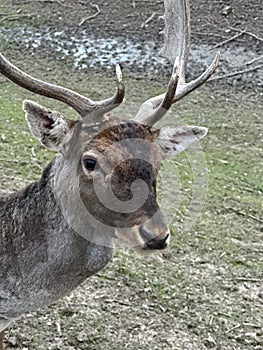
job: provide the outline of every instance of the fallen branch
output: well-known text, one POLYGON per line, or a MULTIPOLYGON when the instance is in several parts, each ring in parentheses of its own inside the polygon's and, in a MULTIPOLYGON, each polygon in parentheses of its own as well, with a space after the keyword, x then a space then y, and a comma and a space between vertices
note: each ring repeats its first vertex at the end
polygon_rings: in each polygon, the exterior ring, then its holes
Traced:
POLYGON ((36 2, 43 3, 56 3, 62 6, 66 6, 69 7, 63 3, 63 0, 27 0, 25 1, 16 1, 15 5, 19 5, 23 4, 23 5, 36 2))
POLYGON ((256 221, 262 224, 263 224, 263 220, 260 219, 250 214, 242 212, 242 211, 237 210, 233 208, 225 208, 228 210, 232 211, 238 215, 242 215, 241 216, 247 217, 256 221))
POLYGON ((17 10, 16 13, 0 13, 0 16, 7 16, 16 15, 20 13, 21 13, 22 8, 21 10, 21 8, 17 10))
POLYGON ((260 41, 263 42, 263 38, 259 37, 255 34, 247 31, 245 30, 241 30, 236 28, 230 27, 228 28, 233 31, 242 32, 244 34, 251 36, 260 41))
POLYGON ((243 277, 234 277, 235 281, 244 282, 253 282, 257 283, 262 281, 262 279, 261 278, 257 278, 243 277))
POLYGON ((262 325, 258 324, 255 324, 244 322, 243 325, 248 327, 257 328, 262 328, 262 325))
POLYGON ((245 31, 241 31, 241 32, 221 42, 217 44, 212 48, 215 48, 220 47, 236 39, 241 36, 245 33, 245 31))
POLYGON ((238 325, 234 326, 226 331, 226 334, 228 334, 237 329, 241 327, 241 324, 236 324, 238 325))
POLYGON ((227 78, 242 74, 253 71, 257 70, 263 67, 263 64, 260 65, 255 67, 253 67, 249 68, 235 72, 230 73, 225 75, 217 76, 213 77, 207 81, 213 81, 227 78))
POLYGON ((156 12, 153 12, 151 16, 147 19, 146 20, 146 21, 142 23, 141 27, 142 29, 146 27, 147 25, 148 24, 149 24, 152 19, 156 16, 156 12))
POLYGON ((32 14, 15 14, 11 15, 12 14, 8 15, 4 17, 3 16, 0 20, 0 24, 1 23, 7 20, 10 21, 15 20, 19 18, 26 17, 31 17, 34 15, 32 14))
POLYGON ((254 63, 263 59, 263 55, 261 56, 260 56, 256 58, 253 59, 245 64, 246 65, 250 65, 254 63))
POLYGON ((79 24, 79 26, 81 26, 87 21, 93 19, 98 16, 101 12, 101 11, 98 5, 94 4, 90 4, 90 6, 96 9, 98 11, 93 15, 91 15, 87 17, 82 19, 79 24))
MULTIPOLYGON (((12 161, 15 163, 20 163, 20 161, 13 159, 12 159, 8 160, 10 159, 0 158, 0 161, 3 162, 8 162, 12 163, 12 161)), ((30 163, 26 161, 25 161, 22 162, 28 164, 30 163)))
POLYGON ((216 36, 222 38, 226 38, 228 37, 220 34, 214 33, 204 32, 200 32, 192 31, 191 33, 193 34, 207 36, 216 36))

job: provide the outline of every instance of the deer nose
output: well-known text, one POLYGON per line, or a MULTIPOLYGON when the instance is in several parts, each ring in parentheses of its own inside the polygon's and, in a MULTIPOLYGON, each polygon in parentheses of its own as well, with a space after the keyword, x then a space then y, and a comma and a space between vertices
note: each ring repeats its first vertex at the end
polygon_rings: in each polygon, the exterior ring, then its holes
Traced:
POLYGON ((144 249, 147 250, 160 250, 164 249, 168 246, 170 234, 169 229, 167 229, 162 233, 158 235, 155 235, 151 232, 150 232, 142 226, 139 229, 140 234, 144 242, 144 249))

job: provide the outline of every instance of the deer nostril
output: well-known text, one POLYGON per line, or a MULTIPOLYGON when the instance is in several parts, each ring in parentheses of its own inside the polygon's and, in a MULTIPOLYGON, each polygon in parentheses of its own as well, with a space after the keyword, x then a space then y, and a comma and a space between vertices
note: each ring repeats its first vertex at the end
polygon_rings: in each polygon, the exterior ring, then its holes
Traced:
POLYGON ((167 247, 169 240, 169 238, 170 234, 168 230, 165 235, 159 235, 153 238, 153 233, 150 232, 145 229, 141 226, 139 229, 139 230, 141 237, 145 243, 144 246, 145 249, 152 249, 152 250, 156 249, 156 250, 160 249, 164 249, 167 247))

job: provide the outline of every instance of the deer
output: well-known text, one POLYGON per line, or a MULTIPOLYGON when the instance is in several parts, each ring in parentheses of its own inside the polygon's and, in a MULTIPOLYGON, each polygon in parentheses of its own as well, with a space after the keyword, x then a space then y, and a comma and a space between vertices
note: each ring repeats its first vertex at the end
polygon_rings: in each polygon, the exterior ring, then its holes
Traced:
POLYGON ((199 126, 171 126, 160 128, 155 127, 172 105, 207 81, 219 64, 219 51, 208 68, 194 80, 186 83, 186 72, 190 42, 190 13, 188 0, 164 0, 165 11, 164 54, 173 64, 171 77, 164 93, 150 98, 142 104, 134 118, 129 120, 120 118, 111 112, 123 102, 125 91, 121 68, 116 66, 117 88, 112 97, 101 101, 95 101, 68 88, 42 81, 22 71, 0 53, 0 72, 16 84, 34 93, 65 103, 78 113, 79 120, 67 119, 58 112, 44 107, 34 101, 24 100, 23 107, 29 128, 34 136, 46 147, 56 152, 56 156, 45 168, 39 180, 16 192, 0 191, 0 350, 3 350, 4 331, 10 323, 26 313, 48 306, 69 293, 89 277, 104 268, 112 259, 116 245, 129 246, 141 252, 149 252, 162 250, 169 246, 170 232, 157 201, 156 189, 158 173, 161 163, 168 157, 174 156, 201 139, 207 134, 207 128, 199 126))

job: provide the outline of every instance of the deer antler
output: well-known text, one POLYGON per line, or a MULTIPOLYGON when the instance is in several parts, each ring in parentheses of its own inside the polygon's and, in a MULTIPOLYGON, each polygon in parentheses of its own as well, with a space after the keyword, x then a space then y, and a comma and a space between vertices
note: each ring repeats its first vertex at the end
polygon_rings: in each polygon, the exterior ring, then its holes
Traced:
MULTIPOLYGON (((189 0, 164 0, 165 10, 165 28, 164 33, 165 43, 163 51, 163 55, 172 62, 173 62, 177 56, 176 62, 178 62, 178 84, 174 94, 171 98, 169 107, 176 102, 197 88, 209 79, 209 77, 213 74, 219 63, 220 55, 218 51, 215 58, 209 67, 198 77, 194 80, 188 83, 185 82, 185 78, 190 44, 190 13, 189 0)), ((142 104, 135 118, 135 120, 148 125, 153 125, 163 117, 168 108, 161 113, 157 112, 163 104, 164 99, 167 99, 167 92, 166 93, 150 98, 142 104)), ((169 90, 169 83, 167 91, 169 90)))
POLYGON ((38 94, 61 101, 70 106, 78 112, 81 117, 85 116, 89 113, 100 110, 103 114, 117 107, 123 100, 125 91, 123 82, 121 69, 119 65, 116 66, 117 86, 117 91, 113 97, 100 101, 94 101, 70 89, 60 86, 48 83, 33 77, 19 69, 9 61, 0 53, 0 72, 15 83, 32 92, 38 94))

